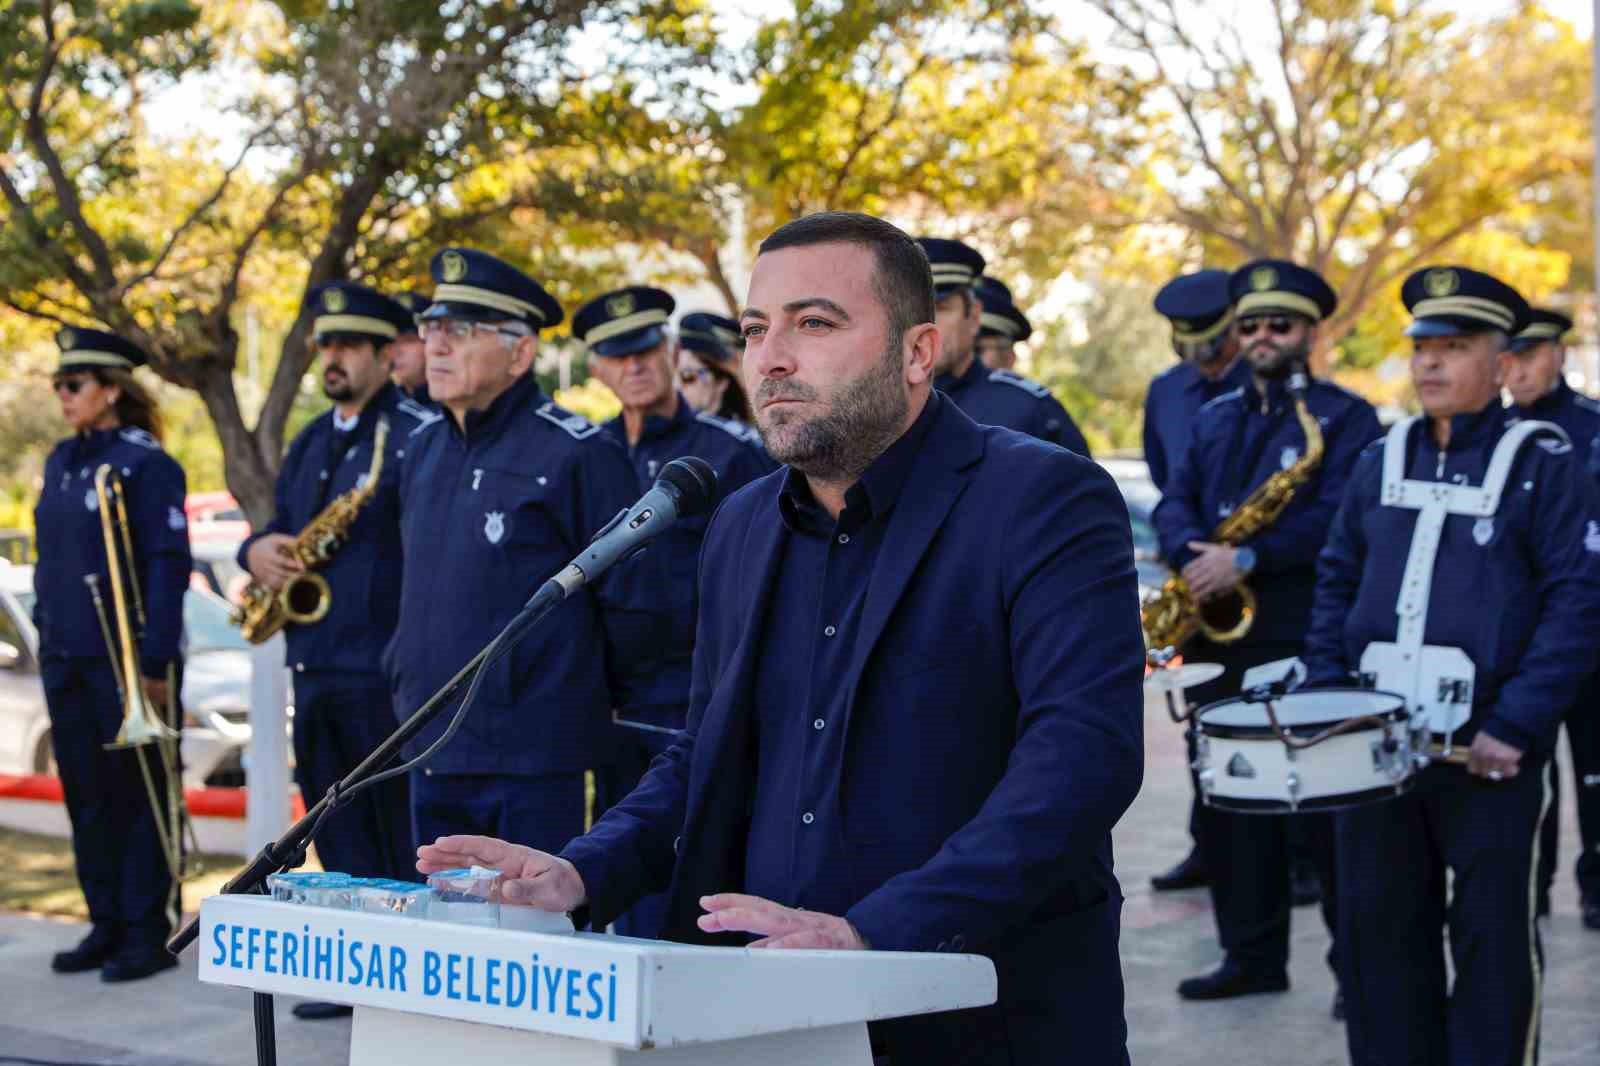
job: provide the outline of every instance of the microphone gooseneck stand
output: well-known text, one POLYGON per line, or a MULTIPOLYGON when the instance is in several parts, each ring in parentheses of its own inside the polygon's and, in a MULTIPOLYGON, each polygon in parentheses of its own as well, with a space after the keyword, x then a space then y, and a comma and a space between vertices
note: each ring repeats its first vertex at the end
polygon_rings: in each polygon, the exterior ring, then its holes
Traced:
MULTIPOLYGON (((508 652, 537 623, 576 590, 643 548, 646 542, 682 517, 708 510, 717 495, 715 470, 697 457, 683 457, 667 463, 653 488, 630 508, 624 510, 596 534, 587 548, 565 568, 544 582, 504 628, 351 772, 333 786, 306 814, 222 887, 221 894, 258 894, 269 875, 299 866, 306 859, 306 849, 331 811, 374 780, 413 737, 440 715, 462 688, 508 652)), ((258 1066, 276 1066, 275 1020, 272 994, 252 993, 258 1066)), ((198 914, 167 940, 166 949, 176 956, 195 941, 199 932, 198 914)), ((466 710, 477 689, 475 684, 457 711, 457 721, 466 710)), ((443 738, 415 761, 420 762, 448 738, 454 722, 443 738)))

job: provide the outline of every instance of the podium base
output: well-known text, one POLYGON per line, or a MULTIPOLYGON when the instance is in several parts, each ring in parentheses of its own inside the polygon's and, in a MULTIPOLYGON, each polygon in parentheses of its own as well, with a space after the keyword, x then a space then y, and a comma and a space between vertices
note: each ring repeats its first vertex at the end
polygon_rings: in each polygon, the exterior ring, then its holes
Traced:
POLYGON ((525 1063, 554 1066, 781 1066, 871 1066, 872 1060, 866 1025, 858 1022, 723 1041, 636 1050, 571 1038, 454 1021, 438 1017, 355 1006, 349 1066, 436 1066, 440 1063, 492 1062, 505 1066, 525 1063))

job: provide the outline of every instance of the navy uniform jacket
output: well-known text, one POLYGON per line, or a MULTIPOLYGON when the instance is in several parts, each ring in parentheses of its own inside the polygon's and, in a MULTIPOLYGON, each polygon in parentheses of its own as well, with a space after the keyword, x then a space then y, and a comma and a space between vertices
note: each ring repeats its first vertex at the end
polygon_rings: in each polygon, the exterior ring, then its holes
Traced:
MULTIPOLYGON (((639 441, 629 449, 622 417, 606 422, 604 431, 627 450, 637 474, 637 492, 648 492, 668 460, 694 455, 708 462, 716 472, 718 493, 725 496, 773 469, 754 431, 736 422, 707 413, 697 414, 680 395, 672 418, 646 417, 639 441)), ((646 549, 657 556, 657 564, 666 570, 666 607, 672 619, 668 644, 658 650, 660 668, 650 677, 644 678, 629 715, 668 728, 681 728, 688 700, 697 608, 696 578, 700 548, 710 516, 701 514, 679 520, 646 549)))
POLYGON ((192 565, 185 512, 186 481, 183 471, 150 434, 133 427, 79 434, 60 443, 46 460, 42 492, 34 514, 39 557, 34 576, 36 599, 32 615, 39 634, 41 659, 104 658, 109 654, 84 575, 99 574, 99 591, 109 618, 113 603, 94 480, 99 465, 111 463, 121 477, 126 494, 128 519, 147 622, 138 650, 141 674, 158 679, 180 653, 183 601, 192 565))
POLYGON ((377 493, 367 501, 333 560, 315 570, 329 582, 331 597, 329 614, 317 624, 286 626, 287 662, 297 671, 380 672, 382 654, 398 620, 402 565, 398 485, 402 463, 424 434, 437 431, 443 416, 437 409, 420 405, 391 383, 380 390, 362 411, 353 430, 342 434, 335 429, 332 409, 310 422, 292 443, 275 484, 275 513, 268 525, 243 543, 237 557, 242 567, 253 542, 270 532, 296 536, 331 501, 356 487, 369 472, 379 416, 388 418, 389 434, 377 493))
MULTIPOLYGON (((1212 541, 1216 526, 1273 473, 1289 466, 1304 453, 1306 442, 1287 389, 1273 381, 1264 400, 1252 382, 1205 404, 1196 415, 1189 443, 1153 515, 1164 556, 1179 570, 1195 557, 1189 541, 1212 541)), ((1247 542, 1257 555, 1256 567, 1248 582, 1258 599, 1256 619, 1246 642, 1300 641, 1309 619, 1316 578, 1316 562, 1358 454, 1382 432, 1372 406, 1359 396, 1327 381, 1312 380, 1307 393, 1307 406, 1322 428, 1325 452, 1321 463, 1274 524, 1247 542)))
MULTIPOLYGON (((850 669, 832 682, 848 692, 843 763, 813 787, 837 797, 843 845, 852 857, 830 886, 795 885, 794 895, 853 898, 846 916, 876 949, 980 951, 996 959, 1006 1022, 1017 1062, 1057 1062, 1067 1046, 1083 1062, 1127 1061, 1117 940, 1121 896, 1112 866, 1110 833, 1142 782, 1142 649, 1128 515, 1113 481, 1095 465, 1015 432, 979 425, 934 393, 935 417, 889 520, 861 612, 850 669)), ((688 727, 631 795, 564 851, 585 880, 594 922, 604 924, 642 893, 670 886, 666 937, 705 943, 695 923, 702 894, 739 889, 745 878, 746 833, 755 791, 755 677, 766 614, 789 533, 777 506, 785 475, 778 471, 725 500, 707 530, 700 571, 701 604, 688 727)))
MULTIPOLYGON (((1447 516, 1436 559, 1424 639, 1427 644, 1460 648, 1476 665, 1472 718, 1455 737, 1467 743, 1479 728, 1525 752, 1549 750, 1564 710, 1572 705, 1580 683, 1595 663, 1595 633, 1600 630, 1600 515, 1576 450, 1552 438, 1537 438, 1521 448, 1496 515, 1487 526, 1469 514, 1447 516)), ((1398 592, 1418 511, 1379 505, 1384 448, 1381 441, 1362 453, 1318 564, 1316 604, 1304 654, 1309 683, 1347 682, 1369 642, 1396 640, 1398 592)), ((1497 405, 1475 414, 1454 417, 1449 447, 1441 453, 1423 422, 1411 431, 1406 478, 1480 485, 1492 454, 1509 421, 1497 405)))
POLYGON ((1517 418, 1553 422, 1566 432, 1574 449, 1592 477, 1600 479, 1600 401, 1576 392, 1564 380, 1558 378, 1556 388, 1527 407, 1512 405, 1509 409, 1517 418))
MULTIPOLYGON (((635 475, 622 449, 596 426, 547 400, 530 373, 482 411, 469 414, 464 434, 451 418, 418 439, 401 469, 400 496, 404 569, 398 626, 384 656, 398 717, 408 716, 494 638, 539 586, 574 558, 599 530, 638 497, 635 475)), ((573 594, 490 670, 457 736, 428 763, 440 773, 550 774, 580 772, 607 758, 610 709, 629 707, 654 670, 670 624, 654 600, 662 591, 648 551, 573 594)), ((445 714, 407 747, 408 758, 436 739, 445 727, 445 714)))
POLYGON ((1213 382, 1199 373, 1191 363, 1182 362, 1158 375, 1150 384, 1145 403, 1143 433, 1143 453, 1153 482, 1158 491, 1164 491, 1187 446, 1194 416, 1202 406, 1219 396, 1249 383, 1252 375, 1247 361, 1240 356, 1226 374, 1213 382))
POLYGON ((1086 440, 1064 408, 1045 386, 1008 370, 989 370, 975 357, 967 372, 960 376, 942 375, 934 382, 937 388, 952 399, 974 421, 1016 430, 1058 445, 1085 457, 1091 455, 1086 440))

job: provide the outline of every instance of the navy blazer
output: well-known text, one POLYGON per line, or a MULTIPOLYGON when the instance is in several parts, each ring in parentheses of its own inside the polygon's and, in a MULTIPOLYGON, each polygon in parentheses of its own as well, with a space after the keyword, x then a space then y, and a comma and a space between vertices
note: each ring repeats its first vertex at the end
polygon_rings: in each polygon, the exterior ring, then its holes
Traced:
POLYGON ((1205 378, 1188 360, 1181 362, 1155 377, 1148 388, 1144 407, 1143 454, 1153 482, 1158 491, 1164 492, 1187 447, 1195 414, 1207 403, 1221 395, 1248 384, 1252 378, 1249 363, 1242 356, 1236 358, 1226 374, 1216 381, 1205 378))
MULTIPOLYGON (((980 952, 994 957, 1001 980, 998 1007, 897 1022, 898 1049, 918 1061, 980 1062, 980 1046, 1003 1062, 1058 1062, 1069 1047, 1075 1063, 1125 1063, 1125 1026, 1117 944, 1121 895, 1112 867, 1110 830, 1133 800, 1142 780, 1142 647, 1128 514, 1113 481, 1096 464, 1017 432, 979 425, 935 393, 936 416, 889 523, 867 594, 851 668, 838 682, 850 689, 845 763, 836 774, 852 868, 837 871, 855 902, 846 916, 876 949, 980 952)), ((602 925, 646 892, 671 886, 665 936, 688 942, 735 942, 698 931, 701 895, 741 888, 755 772, 753 693, 760 635, 787 529, 777 511, 782 471, 758 480, 725 501, 710 523, 700 565, 701 604, 688 727, 628 797, 563 852, 585 878, 593 920, 602 925)))

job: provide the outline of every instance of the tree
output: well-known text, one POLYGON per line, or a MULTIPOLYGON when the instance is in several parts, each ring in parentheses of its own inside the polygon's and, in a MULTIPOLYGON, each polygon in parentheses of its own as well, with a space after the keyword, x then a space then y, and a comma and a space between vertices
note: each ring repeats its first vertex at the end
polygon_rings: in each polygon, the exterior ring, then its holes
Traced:
POLYGON ((289 415, 312 354, 297 312, 309 287, 338 276, 380 284, 414 279, 429 253, 451 236, 483 222, 492 208, 464 194, 476 169, 497 159, 508 126, 561 145, 589 133, 565 122, 562 101, 583 78, 566 53, 576 27, 654 17, 647 5, 604 5, 588 0, 446 5, 410 0, 380 4, 232 3, 200 9, 186 0, 102 3, 46 1, 0 7, 0 187, 14 220, 0 237, 0 302, 28 315, 56 323, 98 322, 140 341, 161 377, 199 392, 222 443, 228 484, 255 521, 266 518, 289 415), (226 109, 244 127, 236 154, 219 164, 214 146, 197 139, 176 146, 156 143, 143 121, 143 101, 186 78, 242 71, 255 79, 226 109), (246 296, 276 303, 293 320, 254 425, 248 425, 234 377, 239 351, 238 315, 246 296))
POLYGON ((1589 50, 1570 27, 1531 5, 1486 24, 1465 23, 1421 0, 1262 0, 1222 21, 1207 7, 1170 0, 1092 0, 1112 22, 1130 74, 1144 77, 1149 90, 1144 113, 1169 132, 1160 154, 1151 156, 1146 214, 1125 221, 1174 223, 1192 233, 1210 261, 1224 264, 1269 255, 1296 259, 1324 273, 1340 292, 1341 305, 1323 331, 1325 345, 1347 334, 1380 297, 1391 304, 1400 279, 1425 264, 1460 254, 1468 235, 1491 229, 1528 243, 1563 229, 1546 204, 1583 211, 1573 187, 1588 188, 1589 50))

